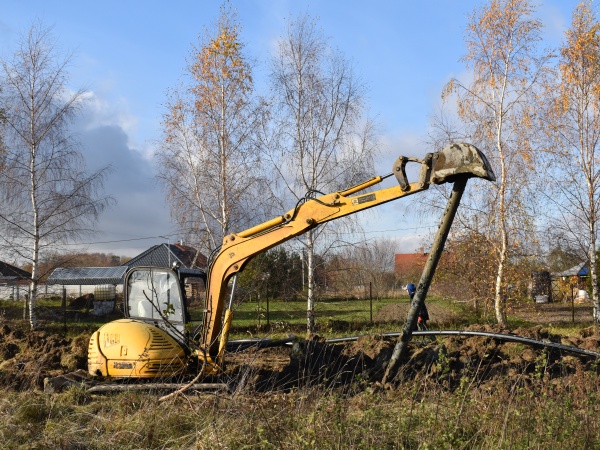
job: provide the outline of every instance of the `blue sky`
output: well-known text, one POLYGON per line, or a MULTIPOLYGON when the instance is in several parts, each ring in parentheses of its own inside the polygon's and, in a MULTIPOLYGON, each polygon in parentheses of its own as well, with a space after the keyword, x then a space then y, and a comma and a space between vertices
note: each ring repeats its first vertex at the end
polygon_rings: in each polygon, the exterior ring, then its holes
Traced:
MULTIPOLYGON (((0 54, 5 58, 14 49, 20 35, 37 19, 52 27, 59 46, 65 52, 75 52, 70 72, 72 88, 86 88, 91 101, 76 126, 90 170, 111 163, 113 171, 106 184, 107 191, 115 197, 117 204, 104 214, 98 226, 98 233, 87 240, 84 249, 133 256, 154 244, 177 238, 163 194, 154 179, 153 149, 160 134, 161 113, 167 89, 177 85, 192 45, 202 30, 216 21, 222 2, 205 0, 161 2, 155 1, 77 1, 5 0, 0 18, 0 54)), ((257 61, 255 76, 259 93, 265 90, 267 63, 289 19, 305 13, 317 18, 332 46, 339 48, 354 65, 368 89, 368 112, 379 122, 384 148, 376 163, 378 174, 388 173, 395 158, 401 154, 419 156, 429 151, 422 143, 426 136, 429 116, 439 102, 441 90, 449 78, 469 76, 460 58, 466 53, 463 39, 468 15, 484 2, 472 0, 432 0, 425 2, 393 0, 351 1, 259 0, 233 0, 229 3, 237 10, 247 53, 257 61)), ((400 252, 411 252, 420 245, 419 238, 436 220, 415 226, 414 221, 397 202, 363 218, 369 237, 393 236, 398 238, 400 252)), ((577 1, 569 0, 540 1, 538 15, 544 23, 545 46, 554 47, 560 44, 577 1)))

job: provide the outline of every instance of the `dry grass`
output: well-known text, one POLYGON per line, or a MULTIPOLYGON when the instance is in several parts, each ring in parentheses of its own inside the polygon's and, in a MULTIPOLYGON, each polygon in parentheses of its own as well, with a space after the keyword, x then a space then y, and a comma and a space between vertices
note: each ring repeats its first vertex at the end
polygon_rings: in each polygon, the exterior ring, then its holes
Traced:
POLYGON ((4 448, 119 449, 159 448, 164 449, 306 449, 465 448, 598 448, 600 444, 600 424, 594 419, 600 412, 598 375, 581 372, 565 382, 557 383, 525 374, 496 382, 493 387, 476 382, 477 374, 473 373, 461 380, 456 389, 450 389, 433 375, 402 383, 393 390, 366 388, 351 394, 311 387, 296 390, 259 395, 251 392, 240 392, 233 396, 199 395, 182 397, 164 404, 158 403, 156 393, 128 393, 106 396, 91 396, 76 387, 62 394, 12 393, 0 401, 0 432, 4 448))

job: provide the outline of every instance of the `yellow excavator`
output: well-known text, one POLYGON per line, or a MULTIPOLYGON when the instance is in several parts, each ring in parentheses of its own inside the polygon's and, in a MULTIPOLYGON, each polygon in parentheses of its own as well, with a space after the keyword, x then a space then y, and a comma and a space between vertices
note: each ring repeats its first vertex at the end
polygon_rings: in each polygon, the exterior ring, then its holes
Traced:
MULTIPOLYGON (((438 152, 428 154, 422 159, 402 156, 396 160, 390 174, 373 178, 350 188, 317 197, 309 195, 293 209, 278 217, 243 231, 225 236, 221 248, 209 263, 208 272, 180 268, 134 267, 124 277, 124 309, 126 318, 107 323, 92 335, 89 345, 88 370, 91 375, 118 378, 144 378, 173 377, 194 368, 208 375, 218 374, 222 365, 233 315, 232 303, 238 274, 253 257, 324 223, 428 189, 431 184, 454 183, 454 191, 460 191, 458 200, 445 209, 445 234, 451 224, 467 180, 473 176, 494 181, 495 176, 485 156, 474 146, 462 143, 451 145, 438 152), (206 303, 202 328, 197 337, 189 331, 189 315, 187 311, 184 284, 194 279, 204 279, 206 287, 206 303), (419 179, 411 183, 407 180, 406 167, 408 162, 420 164, 419 179), (367 190, 393 175, 399 184, 378 190, 367 190)), ((428 268, 425 282, 419 284, 420 294, 427 289, 435 269, 428 268)), ((445 238, 435 241, 431 253, 440 255, 445 242, 445 238)))

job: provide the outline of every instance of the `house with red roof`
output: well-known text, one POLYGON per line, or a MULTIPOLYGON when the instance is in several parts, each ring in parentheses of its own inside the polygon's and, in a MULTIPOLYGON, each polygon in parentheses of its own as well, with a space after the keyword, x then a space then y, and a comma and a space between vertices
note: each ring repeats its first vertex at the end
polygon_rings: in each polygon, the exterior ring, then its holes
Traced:
POLYGON ((423 247, 420 251, 413 253, 399 254, 395 254, 395 262, 394 269, 397 280, 403 285, 411 282, 416 284, 419 280, 427 259, 428 254, 423 247))

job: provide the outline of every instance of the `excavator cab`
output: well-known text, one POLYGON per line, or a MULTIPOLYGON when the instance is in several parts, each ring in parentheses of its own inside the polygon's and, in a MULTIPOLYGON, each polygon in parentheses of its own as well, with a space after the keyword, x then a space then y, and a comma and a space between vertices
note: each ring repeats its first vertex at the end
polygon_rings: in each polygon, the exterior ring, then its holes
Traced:
POLYGON ((126 315, 130 318, 153 323, 170 334, 181 335, 185 332, 186 315, 186 307, 182 290, 176 273, 169 269, 149 267, 145 268, 135 268, 127 274, 125 279, 124 304, 126 315))
POLYGON ((196 282, 200 279, 206 282, 206 275, 203 271, 196 269, 184 269, 176 268, 170 269, 158 267, 137 267, 132 269, 126 274, 124 282, 124 304, 125 316, 133 319, 154 324, 185 344, 187 344, 186 324, 191 321, 188 309, 188 300, 185 286, 191 282, 196 282))

